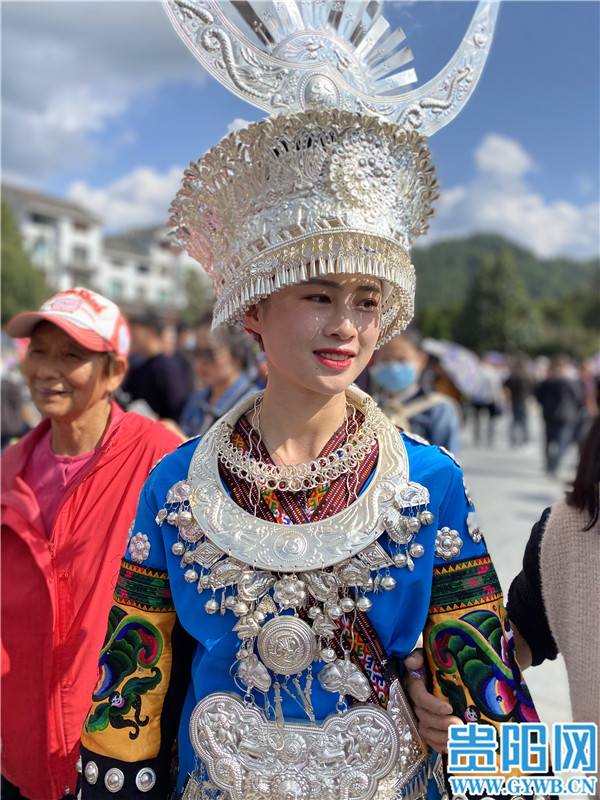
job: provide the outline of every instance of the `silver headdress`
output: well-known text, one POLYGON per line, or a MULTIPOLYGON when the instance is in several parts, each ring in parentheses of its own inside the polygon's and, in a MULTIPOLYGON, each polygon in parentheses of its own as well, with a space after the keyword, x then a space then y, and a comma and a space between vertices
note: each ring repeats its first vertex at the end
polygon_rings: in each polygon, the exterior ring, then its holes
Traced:
POLYGON ((407 326, 413 314, 415 277, 409 254, 412 240, 427 229, 438 186, 424 137, 451 121, 472 93, 488 53, 498 4, 480 2, 460 48, 441 74, 418 89, 398 94, 398 89, 416 81, 414 70, 406 66, 412 58, 400 28, 393 32, 381 14, 383 2, 285 0, 226 2, 219 0, 163 0, 172 24, 203 65, 231 91, 270 113, 270 118, 228 135, 185 172, 184 185, 173 202, 171 219, 179 241, 212 277, 217 298, 213 323, 234 322, 249 306, 273 292, 317 274, 354 273, 374 275, 386 282, 380 345, 407 326))

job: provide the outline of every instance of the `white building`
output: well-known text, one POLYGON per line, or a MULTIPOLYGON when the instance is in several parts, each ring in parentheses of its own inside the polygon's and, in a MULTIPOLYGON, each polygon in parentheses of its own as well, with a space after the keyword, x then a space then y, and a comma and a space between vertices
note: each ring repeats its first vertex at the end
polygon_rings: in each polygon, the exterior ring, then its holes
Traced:
POLYGON ((32 190, 3 185, 2 196, 10 205, 21 233, 23 246, 30 256, 33 264, 44 272, 49 285, 58 291, 77 285, 91 286, 101 266, 102 256, 102 242, 101 219, 78 205, 60 198, 51 197, 32 190))
POLYGON ((174 247, 168 235, 169 228, 163 226, 125 232, 117 236, 105 237, 103 269, 97 280, 97 289, 124 308, 144 306, 153 308, 158 311, 180 310, 187 305, 186 286, 189 271, 198 274, 206 287, 207 293, 212 296, 212 283, 199 266, 186 252, 174 247))
POLYGON ((125 313, 147 307, 166 317, 175 317, 187 304, 186 288, 189 272, 194 273, 208 296, 212 297, 212 283, 200 267, 187 253, 171 245, 166 226, 124 232, 116 236, 103 236, 101 219, 78 204, 27 189, 3 185, 1 194, 11 207, 22 236, 23 245, 34 265, 45 273, 50 287, 58 292, 78 284, 95 289, 116 302, 125 313))

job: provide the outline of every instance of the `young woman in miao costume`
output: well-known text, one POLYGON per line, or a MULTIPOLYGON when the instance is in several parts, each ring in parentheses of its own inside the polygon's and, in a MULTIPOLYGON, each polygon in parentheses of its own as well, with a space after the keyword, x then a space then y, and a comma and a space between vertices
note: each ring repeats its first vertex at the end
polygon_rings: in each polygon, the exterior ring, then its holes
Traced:
MULTIPOLYGON (((212 276, 217 297, 213 324, 241 324, 263 345, 268 365, 267 389, 239 404, 201 438, 189 441, 157 465, 143 488, 118 580, 92 704, 82 735, 81 797, 167 798, 175 785, 175 797, 242 800, 324 800, 434 797, 444 789, 440 757, 424 748, 402 691, 403 660, 422 637, 434 690, 462 719, 493 723, 535 721, 537 716, 515 660, 499 583, 477 523, 460 468, 449 453, 400 433, 353 382, 368 365, 375 348, 405 328, 413 314, 414 273, 409 254, 411 240, 426 229, 437 184, 422 135, 376 115, 337 110, 344 86, 328 71, 308 67, 285 89, 291 72, 280 75, 279 92, 293 108, 314 107, 276 116, 232 134, 188 169, 172 209, 178 239, 212 276)), ((174 3, 170 14, 185 39, 203 33, 229 35, 226 3, 174 3)), ((465 40, 468 59, 476 36, 481 57, 493 20, 476 20, 465 40)), ((314 13, 297 3, 298 14, 314 13)))

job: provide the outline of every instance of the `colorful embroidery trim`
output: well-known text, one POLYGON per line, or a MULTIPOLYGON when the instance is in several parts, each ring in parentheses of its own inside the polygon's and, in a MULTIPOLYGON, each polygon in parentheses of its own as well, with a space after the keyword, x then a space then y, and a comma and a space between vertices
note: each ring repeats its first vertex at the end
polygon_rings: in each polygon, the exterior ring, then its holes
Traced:
POLYGON ((137 566, 123 558, 115 590, 115 599, 122 605, 131 606, 144 611, 155 612, 169 612, 175 610, 173 599, 168 578, 168 573, 146 567, 137 566))
POLYGON ((490 558, 487 554, 481 557, 462 560, 445 566, 438 566, 434 568, 430 609, 430 613, 455 610, 501 600, 502 592, 498 578, 490 558))

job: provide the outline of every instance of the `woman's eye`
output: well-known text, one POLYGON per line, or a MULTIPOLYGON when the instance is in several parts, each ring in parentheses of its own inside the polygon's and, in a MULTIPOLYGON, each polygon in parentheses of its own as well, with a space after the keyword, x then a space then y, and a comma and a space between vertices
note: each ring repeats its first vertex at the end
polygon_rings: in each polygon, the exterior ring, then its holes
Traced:
POLYGON ((371 298, 367 298, 359 302, 359 306, 369 309, 377 309, 379 306, 379 302, 375 299, 371 298))
POLYGON ((329 296, 325 295, 311 295, 307 297, 307 299, 318 303, 326 303, 330 302, 330 300, 329 296))

